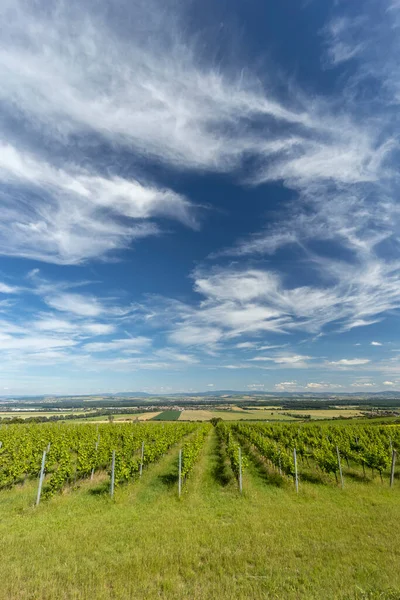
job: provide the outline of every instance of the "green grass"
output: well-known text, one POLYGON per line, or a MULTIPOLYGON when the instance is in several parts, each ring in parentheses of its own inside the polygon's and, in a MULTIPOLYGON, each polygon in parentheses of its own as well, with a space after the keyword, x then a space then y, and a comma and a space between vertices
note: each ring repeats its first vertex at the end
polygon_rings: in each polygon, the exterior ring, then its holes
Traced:
POLYGON ((348 480, 344 491, 332 486, 301 483, 299 496, 295 494, 292 484, 271 485, 252 463, 244 475, 244 494, 240 497, 234 480, 223 487, 217 475, 216 437, 213 430, 179 500, 177 496, 176 470, 178 447, 144 473, 142 480, 117 489, 114 502, 101 489, 101 482, 85 483, 77 490, 55 497, 36 508, 32 506, 36 490, 36 482, 0 494, 1 571, 0 599, 156 599, 247 599, 369 599, 400 598, 400 482, 393 491, 377 482, 363 483, 348 480))
POLYGON ((155 420, 172 421, 178 420, 181 413, 181 411, 177 410, 168 410, 162 412, 151 419, 151 420, 155 420))

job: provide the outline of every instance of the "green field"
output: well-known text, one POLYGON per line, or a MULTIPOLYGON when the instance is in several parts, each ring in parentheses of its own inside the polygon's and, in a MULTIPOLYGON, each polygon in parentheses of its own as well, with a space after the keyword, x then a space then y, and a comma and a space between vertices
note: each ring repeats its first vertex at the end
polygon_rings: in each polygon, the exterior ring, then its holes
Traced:
MULTIPOLYGON (((145 470, 142 478, 117 488, 114 501, 108 496, 108 475, 101 471, 93 481, 83 481, 33 508, 38 481, 33 480, 0 492, 1 570, 4 574, 0 588, 1 599, 147 599, 265 599, 400 599, 400 546, 400 481, 397 476, 393 489, 389 488, 386 475, 382 484, 379 478, 346 477, 344 491, 329 477, 324 484, 301 480, 298 496, 291 481, 279 479, 251 457, 243 478, 243 495, 239 494, 236 479, 222 477, 221 461, 225 458, 212 427, 179 501, 177 494, 177 446, 145 470)), ((103 427, 128 427, 123 424, 103 427)))
POLYGON ((152 418, 152 420, 171 421, 175 421, 179 419, 181 412, 182 411, 176 410, 167 410, 161 412, 152 418))

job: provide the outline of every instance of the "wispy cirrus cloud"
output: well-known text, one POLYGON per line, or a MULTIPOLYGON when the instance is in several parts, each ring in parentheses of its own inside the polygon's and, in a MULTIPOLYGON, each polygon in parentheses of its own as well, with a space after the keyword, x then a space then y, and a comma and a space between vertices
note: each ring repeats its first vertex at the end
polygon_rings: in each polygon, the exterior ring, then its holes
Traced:
MULTIPOLYGON (((162 322, 167 314, 171 327, 170 339, 175 343, 185 345, 212 345, 244 336, 259 336, 267 333, 286 334, 302 331, 309 333, 319 333, 332 324, 338 332, 378 322, 377 315, 383 317, 384 313, 400 305, 400 288, 397 284, 397 269, 391 274, 379 264, 367 266, 364 271, 355 265, 342 274, 339 263, 324 260, 325 268, 325 278, 329 278, 331 286, 323 282, 318 286, 289 287, 282 275, 257 268, 222 267, 218 269, 195 271, 194 276, 194 289, 200 296, 197 305, 160 298, 151 299, 149 306, 154 324, 162 322)), ((257 345, 257 340, 236 342, 236 348, 246 350, 257 345)), ((258 343, 259 349, 272 349, 280 345, 266 346, 258 343)))
POLYGON ((265 190, 266 227, 250 236, 245 229, 233 247, 216 251, 193 274, 193 289, 186 296, 164 297, 161 283, 158 296, 147 297, 142 289, 117 298, 66 282, 56 284, 35 279, 0 284, 0 292, 6 296, 0 326, 4 347, 0 354, 11 364, 69 364, 89 370, 179 369, 200 363, 232 370, 280 371, 283 380, 276 389, 324 389, 324 376, 314 372, 312 382, 295 383, 283 370, 312 368, 339 372, 357 369, 379 369, 391 381, 399 370, 398 361, 353 357, 344 350, 334 356, 295 346, 300 331, 312 335, 350 332, 356 328, 382 323, 389 313, 400 307, 398 135, 399 67, 399 4, 373 0, 334 17, 319 33, 323 49, 321 68, 333 74, 329 95, 314 91, 307 82, 307 93, 290 75, 276 85, 273 68, 256 68, 257 61, 241 61, 239 48, 233 65, 214 57, 220 55, 187 15, 185 4, 159 0, 124 2, 117 7, 107 1, 88 4, 58 0, 50 6, 7 0, 0 6, 0 18, 6 23, 0 43, 0 132, 4 140, 0 146, 0 254, 64 265, 82 265, 88 261, 112 259, 141 239, 162 234, 165 221, 198 230, 201 208, 182 190, 189 178, 218 173, 227 174, 232 185, 259 186, 260 199, 265 190), (34 296, 35 308, 11 312, 9 302, 23 302, 26 295, 34 296), (278 209, 272 200, 277 188, 286 187, 288 199, 278 209))
POLYGON ((0 253, 62 264, 72 264, 96 257, 103 257, 114 250, 126 247, 135 240, 159 233, 159 228, 150 219, 160 217, 178 220, 190 227, 197 227, 195 208, 183 197, 170 190, 141 183, 137 180, 114 176, 105 177, 91 170, 86 170, 71 163, 59 168, 40 158, 18 150, 13 146, 7 144, 0 146, 0 200, 3 216, 0 226, 0 253))
MULTIPOLYGON (((136 1, 123 7, 136 23, 146 22, 154 33, 149 39, 138 25, 134 35, 128 35, 121 20, 106 18, 107 3, 88 9, 80 4, 60 1, 46 10, 39 10, 20 1, 3 3, 2 13, 8 24, 0 45, 1 102, 6 109, 19 111, 36 137, 43 136, 42 156, 32 157, 31 143, 21 151, 11 143, 2 147, 1 176, 4 184, 12 184, 14 189, 3 189, 0 200, 4 207, 3 244, 0 237, 0 252, 66 264, 106 255, 158 230, 150 218, 169 217, 192 227, 197 225, 195 207, 184 197, 159 185, 142 183, 142 159, 148 157, 178 170, 238 171, 247 157, 252 156, 257 167, 238 176, 253 183, 284 181, 285 185, 304 193, 305 186, 322 184, 351 185, 376 182, 394 143, 390 139, 382 140, 377 126, 366 126, 353 111, 338 111, 325 100, 312 98, 292 85, 284 102, 279 96, 270 73, 263 82, 258 73, 240 68, 224 69, 210 58, 200 62, 193 36, 188 36, 184 12, 176 5, 136 1), (122 176, 117 152, 106 176, 98 174, 103 166, 88 144, 85 156, 86 169, 75 167, 73 158, 77 138, 81 144, 91 135, 117 149, 133 151, 135 158, 129 169, 137 178, 122 176), (62 156, 49 159, 48 140, 56 140, 62 156), (7 230, 12 243, 5 244, 7 230)), ((293 232, 276 230, 268 241, 256 240, 260 246, 298 240, 293 232)))
MULTIPOLYGON (((354 57, 353 69, 341 76, 341 108, 332 113, 328 104, 323 117, 318 103, 314 107, 314 123, 320 123, 309 140, 291 139, 291 145, 264 169, 260 167, 260 180, 267 182, 281 181, 296 193, 294 199, 283 207, 280 213, 269 219, 265 229, 241 239, 232 247, 213 254, 212 259, 230 256, 249 261, 255 258, 293 251, 310 269, 316 283, 298 290, 310 307, 320 304, 321 310, 309 325, 318 331, 331 322, 342 331, 378 323, 388 312, 400 307, 400 263, 398 259, 400 226, 398 196, 400 188, 397 167, 399 152, 399 126, 396 107, 400 97, 400 69, 393 62, 400 48, 398 37, 400 14, 398 2, 379 3, 373 0, 360 7, 352 17, 335 16, 323 31, 330 59, 336 66, 354 57)), ((284 268, 280 269, 281 295, 294 295, 284 268)))

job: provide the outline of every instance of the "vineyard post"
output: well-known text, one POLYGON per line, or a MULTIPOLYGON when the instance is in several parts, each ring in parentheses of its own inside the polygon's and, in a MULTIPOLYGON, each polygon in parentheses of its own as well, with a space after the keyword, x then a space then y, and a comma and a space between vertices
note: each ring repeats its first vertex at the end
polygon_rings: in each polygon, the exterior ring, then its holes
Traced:
MULTIPOLYGON (((97 457, 98 448, 100 437, 100 436, 98 433, 98 436, 95 446, 96 459, 97 457)), ((95 468, 95 466, 93 466, 91 473, 91 480, 93 480, 95 468)))
POLYGON ((139 474, 141 478, 143 470, 144 450, 144 441, 142 442, 141 451, 141 457, 140 470, 139 474))
POLYGON ((296 493, 298 493, 299 489, 298 474, 297 465, 297 461, 296 448, 294 448, 293 451, 294 464, 295 476, 295 481, 296 493))
POLYGON ((179 452, 179 456, 178 475, 178 495, 179 499, 181 497, 182 479, 181 475, 182 473, 182 449, 180 449, 179 452))
POLYGON ((396 455, 396 451, 394 450, 392 450, 392 459, 391 468, 390 483, 390 487, 393 487, 394 481, 395 469, 396 455))
POLYGON ((112 453, 112 463, 111 472, 111 476, 110 495, 112 499, 114 495, 115 473, 115 450, 113 450, 112 453))
POLYGON ((243 489, 242 480, 242 455, 241 448, 240 446, 238 450, 239 458, 239 490, 241 494, 243 489))
POLYGON ((46 455, 46 449, 43 453, 41 467, 39 481, 37 496, 36 502, 36 506, 39 505, 40 501, 42 488, 44 476, 45 467, 46 455))
POLYGON ((337 457, 338 461, 339 472, 340 476, 341 486, 342 490, 344 487, 344 482, 343 475, 342 471, 340 454, 338 446, 336 446, 337 457))

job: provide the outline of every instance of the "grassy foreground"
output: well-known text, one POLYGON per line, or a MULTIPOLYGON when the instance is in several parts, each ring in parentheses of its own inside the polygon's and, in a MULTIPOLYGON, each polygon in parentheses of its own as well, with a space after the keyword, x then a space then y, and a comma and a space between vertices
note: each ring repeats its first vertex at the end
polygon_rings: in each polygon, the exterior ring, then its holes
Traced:
POLYGON ((177 448, 155 465, 151 466, 140 481, 118 489, 114 503, 102 492, 102 482, 85 483, 79 489, 44 502, 36 510, 32 506, 36 490, 33 483, 20 488, 0 493, 1 599, 172 599, 275 599, 400 598, 400 491, 375 482, 370 484, 348 481, 344 490, 324 485, 302 483, 298 497, 290 486, 278 487, 270 484, 250 465, 244 477, 244 495, 240 496, 233 482, 223 487, 218 479, 215 435, 213 431, 179 501, 175 481, 177 448))

